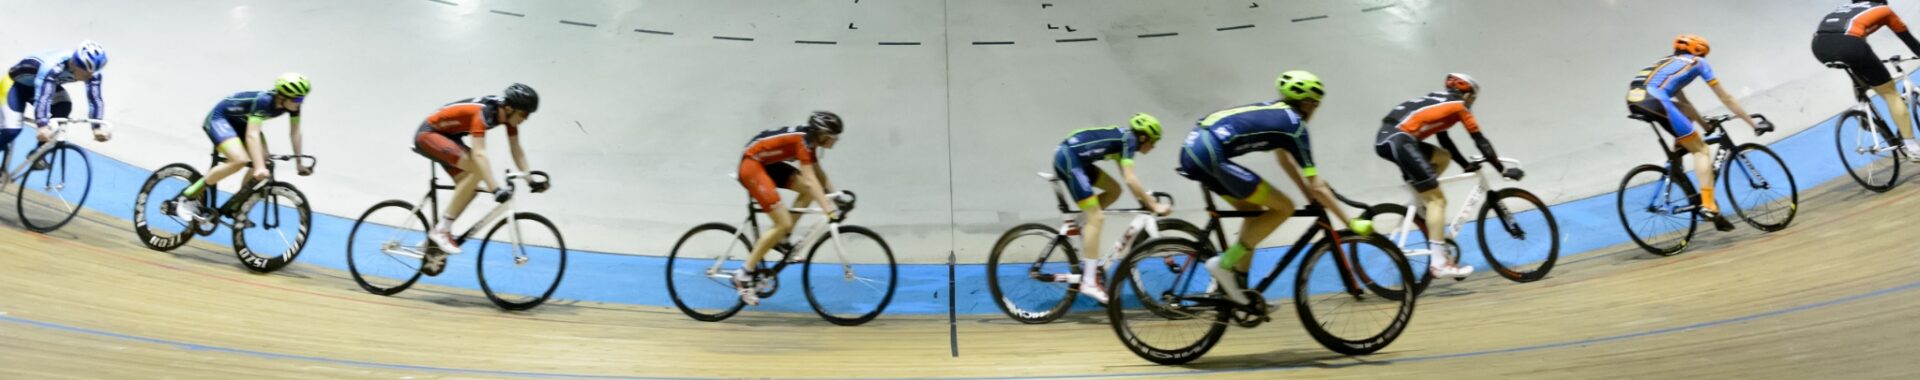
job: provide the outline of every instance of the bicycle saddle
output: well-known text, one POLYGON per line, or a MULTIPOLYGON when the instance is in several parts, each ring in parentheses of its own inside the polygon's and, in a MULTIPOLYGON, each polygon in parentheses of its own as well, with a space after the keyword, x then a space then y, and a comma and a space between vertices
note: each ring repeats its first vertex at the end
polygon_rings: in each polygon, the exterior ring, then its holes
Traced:
POLYGON ((1655 123, 1660 122, 1646 115, 1635 113, 1629 113, 1628 118, 1635 120, 1651 123, 1655 123))
POLYGON ((1851 67, 1843 62, 1834 61, 1836 62, 1824 62, 1825 66, 1829 68, 1842 69, 1848 69, 1851 67))

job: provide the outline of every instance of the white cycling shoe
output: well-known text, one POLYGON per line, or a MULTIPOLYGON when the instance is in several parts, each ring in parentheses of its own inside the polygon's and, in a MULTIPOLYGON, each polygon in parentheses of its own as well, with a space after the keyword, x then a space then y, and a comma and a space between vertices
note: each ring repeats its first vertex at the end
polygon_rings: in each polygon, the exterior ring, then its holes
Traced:
POLYGON ((1902 148, 1909 162, 1920 162, 1920 141, 1912 140, 1906 140, 1903 145, 1902 148))
POLYGON ((1435 277, 1445 278, 1450 277, 1457 280, 1466 278, 1474 272, 1475 268, 1469 265, 1448 265, 1444 266, 1435 266, 1429 267, 1429 271, 1435 277))
POLYGON ((1216 256, 1205 262, 1206 271, 1211 275, 1222 292, 1226 294, 1229 300, 1240 305, 1245 305, 1251 302, 1245 295, 1244 287, 1239 284, 1239 274, 1234 269, 1227 267, 1228 264, 1224 263, 1222 257, 1216 256))

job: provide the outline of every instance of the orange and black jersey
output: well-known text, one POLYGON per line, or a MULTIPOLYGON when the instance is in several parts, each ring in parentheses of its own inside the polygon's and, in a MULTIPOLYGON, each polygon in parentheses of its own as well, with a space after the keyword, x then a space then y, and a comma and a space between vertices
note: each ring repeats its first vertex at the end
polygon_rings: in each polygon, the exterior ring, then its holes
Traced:
POLYGON ((798 126, 775 128, 760 132, 748 143, 743 154, 743 159, 756 161, 765 164, 769 164, 790 161, 797 161, 802 164, 814 165, 816 158, 815 147, 811 140, 807 138, 808 127, 798 126))
POLYGON ((1425 139, 1435 134, 1446 130, 1456 123, 1464 125, 1469 133, 1479 133, 1479 126, 1465 102, 1460 96, 1448 91, 1437 91, 1421 97, 1408 100, 1400 104, 1383 119, 1385 127, 1400 130, 1418 139, 1425 139))
POLYGON ((1884 27, 1888 28, 1897 33, 1908 33, 1907 27, 1893 11, 1890 7, 1884 4, 1876 4, 1869 2, 1860 2, 1841 6, 1824 17, 1817 30, 1817 34, 1845 34, 1857 37, 1866 37, 1884 27))
MULTIPOLYGON (((504 104, 504 100, 496 96, 485 96, 455 101, 445 106, 427 118, 420 131, 439 133, 450 137, 471 136, 476 139, 484 138, 488 130, 505 124, 504 120, 495 120, 495 109, 504 104)), ((507 126, 508 136, 518 136, 518 131, 516 126, 507 126)))

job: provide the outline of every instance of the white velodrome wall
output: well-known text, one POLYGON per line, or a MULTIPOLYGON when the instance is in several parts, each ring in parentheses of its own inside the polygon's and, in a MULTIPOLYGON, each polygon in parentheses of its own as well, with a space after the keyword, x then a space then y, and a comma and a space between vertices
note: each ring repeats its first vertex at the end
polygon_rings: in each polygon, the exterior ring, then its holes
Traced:
MULTIPOLYGON (((998 233, 1020 221, 1053 219, 1052 198, 1031 173, 1047 169, 1050 150, 1068 130, 1123 121, 1132 112, 1152 112, 1167 121, 1172 143, 1207 112, 1273 97, 1271 80, 1282 69, 1310 69, 1324 77, 1332 93, 1312 125, 1317 159, 1336 188, 1358 198, 1379 201, 1401 198, 1397 171, 1372 153, 1371 138, 1385 112, 1402 99, 1433 90, 1446 71, 1471 72, 1487 88, 1476 113, 1503 154, 1528 161, 1527 187, 1556 203, 1610 191, 1628 166, 1658 159, 1649 128, 1624 119, 1623 88, 1634 72, 1664 54, 1674 34, 1699 33, 1714 41, 1713 61, 1724 82, 1751 111, 1767 113, 1788 133, 1810 125, 1849 103, 1844 76, 1814 63, 1807 44, 1820 15, 1845 1, 1498 0, 1304 1, 1149 1, 904 1, 329 0, 43 1, 2 0, 0 52, 17 56, 94 39, 113 54, 106 87, 109 118, 121 125, 115 141, 90 147, 142 167, 204 162, 208 144, 198 126, 213 102, 234 91, 264 89, 280 71, 302 71, 316 82, 305 119, 307 150, 323 159, 316 176, 296 179, 320 211, 352 218, 379 199, 418 197, 428 166, 406 148, 420 119, 446 101, 495 92, 515 80, 533 85, 544 95, 543 108, 524 131, 530 162, 554 175, 558 187, 523 204, 557 220, 576 249, 662 256, 684 230, 700 222, 738 219, 746 197, 728 177, 744 139, 759 129, 795 123, 810 109, 835 109, 850 121, 848 137, 824 159, 836 183, 864 195, 855 220, 885 233, 904 262, 935 262, 954 250, 963 261, 981 261, 998 233)), ((1148 187, 1177 193, 1184 216, 1199 217, 1196 186, 1173 173, 1177 145, 1170 143, 1139 161, 1148 187)), ((287 152, 284 121, 273 121, 267 133, 277 152, 287 152)), ((1248 165, 1280 179, 1269 160, 1250 155, 1248 165)), ((1883 54, 1906 53, 1891 37, 1876 37, 1883 54)), ((1711 93, 1695 87, 1692 97, 1712 106, 1711 93)))

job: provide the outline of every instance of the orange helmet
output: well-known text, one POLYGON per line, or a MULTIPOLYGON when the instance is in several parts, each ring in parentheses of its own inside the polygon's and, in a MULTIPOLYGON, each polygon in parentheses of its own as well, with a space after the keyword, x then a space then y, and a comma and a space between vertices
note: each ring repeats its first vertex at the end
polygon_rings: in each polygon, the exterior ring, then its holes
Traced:
POLYGON ((1705 57, 1710 51, 1710 47, 1708 41, 1704 38, 1697 35, 1688 34, 1676 37, 1674 41, 1674 49, 1676 53, 1686 53, 1701 57, 1705 57))

